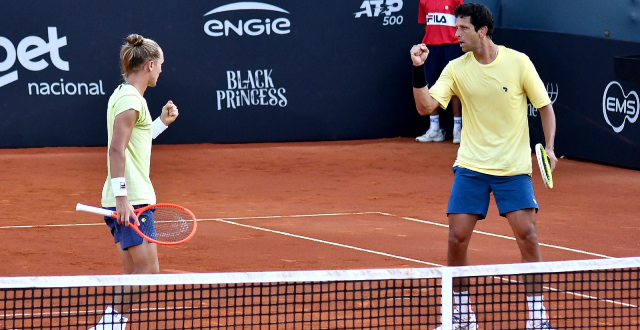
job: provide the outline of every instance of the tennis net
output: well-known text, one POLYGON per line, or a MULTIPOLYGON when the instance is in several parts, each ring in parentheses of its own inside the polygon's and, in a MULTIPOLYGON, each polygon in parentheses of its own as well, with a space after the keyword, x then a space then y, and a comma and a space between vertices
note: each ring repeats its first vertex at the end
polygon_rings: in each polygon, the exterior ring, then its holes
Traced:
MULTIPOLYGON (((479 329, 525 329, 528 316, 527 287, 532 282, 541 289, 550 323, 557 329, 640 329, 640 289, 639 282, 640 258, 609 259, 459 267, 312 271, 92 276, 30 277, 0 277, 0 329, 89 329, 97 324, 118 293, 129 286, 144 287, 127 316, 126 329, 435 329, 443 321, 442 330, 452 329, 458 309, 454 308, 452 290, 458 278, 468 278, 470 303, 479 329)), ((124 299, 136 299, 133 294, 123 294, 124 299)))

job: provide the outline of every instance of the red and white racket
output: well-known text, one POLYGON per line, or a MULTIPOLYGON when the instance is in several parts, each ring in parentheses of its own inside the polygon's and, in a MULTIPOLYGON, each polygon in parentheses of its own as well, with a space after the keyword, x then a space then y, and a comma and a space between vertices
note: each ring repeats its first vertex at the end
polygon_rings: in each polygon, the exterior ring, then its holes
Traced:
MULTIPOLYGON (((140 226, 132 220, 130 225, 137 233, 147 240, 154 243, 162 245, 175 245, 183 243, 187 241, 193 237, 196 231, 197 223, 195 216, 191 211, 181 206, 172 204, 160 203, 133 210, 139 218, 140 226), (153 210, 153 216, 149 217, 141 216, 141 214, 148 210, 153 210)), ((117 218, 117 212, 101 208, 86 205, 78 203, 75 210, 117 218)))

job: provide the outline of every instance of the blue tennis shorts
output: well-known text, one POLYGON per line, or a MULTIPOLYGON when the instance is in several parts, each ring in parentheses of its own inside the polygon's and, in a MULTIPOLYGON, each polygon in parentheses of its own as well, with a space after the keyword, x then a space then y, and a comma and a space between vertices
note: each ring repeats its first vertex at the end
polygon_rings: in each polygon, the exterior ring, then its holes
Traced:
POLYGON ((534 208, 537 212, 539 207, 535 197, 530 176, 526 174, 513 176, 497 176, 485 174, 459 167, 453 167, 454 176, 455 174, 446 215, 453 213, 470 214, 479 214, 479 220, 485 219, 487 213, 490 199, 490 194, 493 193, 500 215, 504 217, 509 212, 530 208, 534 208))
MULTIPOLYGON (((104 219, 107 225, 108 225, 116 243, 120 242, 123 250, 127 250, 129 247, 139 245, 143 243, 143 239, 131 226, 127 226, 117 223, 117 219, 105 216, 104 219)), ((144 212, 138 216, 141 230, 150 237, 155 239, 154 209, 151 209, 144 212), (151 231, 144 227, 153 228, 151 236, 149 233, 151 231)), ((134 209, 137 209, 148 206, 148 203, 143 205, 133 205, 134 209)), ((110 208, 107 210, 115 211, 115 208, 110 208)))

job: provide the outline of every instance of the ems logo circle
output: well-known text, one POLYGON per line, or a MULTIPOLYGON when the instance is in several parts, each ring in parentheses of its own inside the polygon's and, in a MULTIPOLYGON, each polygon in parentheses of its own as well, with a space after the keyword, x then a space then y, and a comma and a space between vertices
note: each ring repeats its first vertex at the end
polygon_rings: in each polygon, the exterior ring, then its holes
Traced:
POLYGON ((632 90, 627 95, 618 81, 612 81, 607 86, 604 91, 602 104, 604 117, 607 123, 616 133, 620 133, 624 128, 626 121, 630 123, 635 123, 639 115, 638 106, 640 100, 637 93, 632 90))

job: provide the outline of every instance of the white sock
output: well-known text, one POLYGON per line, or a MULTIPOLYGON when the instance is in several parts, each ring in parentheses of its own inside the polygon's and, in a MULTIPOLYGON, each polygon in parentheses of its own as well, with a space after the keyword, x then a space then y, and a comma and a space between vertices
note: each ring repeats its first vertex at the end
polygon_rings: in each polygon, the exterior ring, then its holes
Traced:
POLYGON ((430 118, 430 130, 438 130, 440 129, 439 120, 439 115, 431 115, 430 118))
POLYGON ((462 117, 453 117, 454 121, 454 128, 453 126, 454 131, 459 130, 462 128, 462 117))
POLYGON ((529 319, 532 320, 542 322, 546 321, 546 313, 545 308, 543 302, 543 294, 538 296, 527 296, 528 307, 529 311, 529 319))
POLYGON ((460 292, 459 293, 454 291, 453 293, 454 303, 456 307, 460 312, 462 314, 472 313, 473 312, 470 305, 469 293, 468 291, 460 292))

